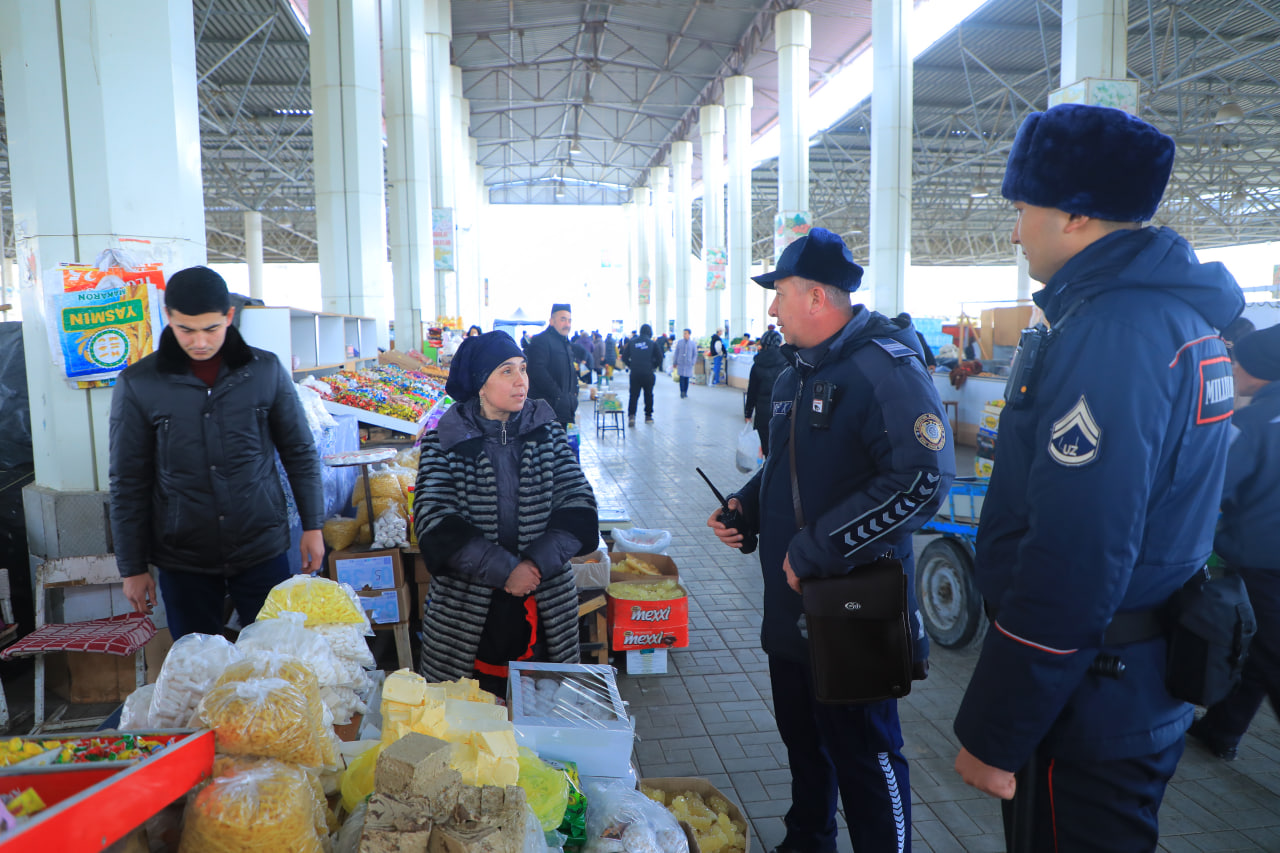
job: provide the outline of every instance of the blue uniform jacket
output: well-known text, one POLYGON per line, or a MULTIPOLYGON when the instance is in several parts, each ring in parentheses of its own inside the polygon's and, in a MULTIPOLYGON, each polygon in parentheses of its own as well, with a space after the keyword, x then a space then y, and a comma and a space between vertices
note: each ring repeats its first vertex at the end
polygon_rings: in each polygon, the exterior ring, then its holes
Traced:
POLYGON ((1228 565, 1241 568, 1280 569, 1280 501, 1280 490, 1276 486, 1277 474, 1280 470, 1280 382, 1271 382, 1257 393, 1250 404, 1236 412, 1233 418, 1222 501, 1222 514, 1214 542, 1215 550, 1228 565))
POLYGON ((800 579, 841 575, 888 552, 903 560, 911 586, 912 626, 917 636, 915 659, 927 658, 927 644, 916 613, 911 535, 935 513, 956 474, 951 434, 937 393, 925 369, 914 328, 857 305, 853 317, 840 332, 819 346, 801 352, 789 345, 782 348, 792 365, 783 371, 774 385, 768 456, 762 469, 735 495, 760 533, 759 553, 765 585, 762 648, 768 654, 795 661, 808 661, 807 645, 798 628, 803 600, 787 586, 781 563, 789 553, 791 567, 800 579), (796 414, 796 461, 805 528, 796 532, 790 477, 789 431, 791 414, 796 414), (814 426, 814 382, 822 379, 835 384, 828 427, 814 426))
POLYGON ((984 598, 997 613, 954 724, 964 748, 988 764, 1016 773, 1042 742, 1049 753, 1091 760, 1121 759, 1154 753, 1182 736, 1192 716, 1191 706, 1173 699, 1164 688, 1165 642, 1159 639, 1118 647, 1103 647, 1103 634, 1116 612, 1152 609, 1167 600, 1209 557, 1226 459, 1233 394, 1228 354, 1217 332, 1241 312, 1244 295, 1221 264, 1199 264, 1187 242, 1167 228, 1115 231, 1073 256, 1035 297, 1052 324, 1074 309, 1056 330, 1027 407, 1005 410, 1000 420, 993 475, 983 508, 977 540, 977 580, 984 598), (1100 650, 1120 657, 1127 668, 1117 679, 1088 672, 1100 650))

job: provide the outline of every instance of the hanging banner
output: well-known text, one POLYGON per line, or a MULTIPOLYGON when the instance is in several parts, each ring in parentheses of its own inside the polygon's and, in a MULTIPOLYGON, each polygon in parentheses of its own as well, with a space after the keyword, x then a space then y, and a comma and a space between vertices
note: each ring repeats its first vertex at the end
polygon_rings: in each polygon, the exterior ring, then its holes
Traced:
POLYGON ((811 227, 810 211, 791 211, 776 214, 774 220, 774 260, 775 264, 787 246, 799 238, 807 235, 811 227))
POLYGON ((724 290, 727 284, 727 250, 722 248, 705 248, 706 276, 706 290, 724 290))
POLYGON ((55 355, 67 377, 82 383, 113 379, 121 370, 153 352, 155 340, 161 329, 160 304, 165 281, 162 264, 149 264, 132 269, 66 265, 48 273, 46 279, 50 315, 58 318, 49 328, 57 337, 55 355))
POLYGON ((639 298, 637 302, 641 305, 646 305, 651 304, 651 280, 647 277, 639 278, 638 289, 639 298))
POLYGON ((434 269, 451 271, 455 269, 454 262, 454 212, 452 208, 432 208, 432 223, 434 258, 434 269))

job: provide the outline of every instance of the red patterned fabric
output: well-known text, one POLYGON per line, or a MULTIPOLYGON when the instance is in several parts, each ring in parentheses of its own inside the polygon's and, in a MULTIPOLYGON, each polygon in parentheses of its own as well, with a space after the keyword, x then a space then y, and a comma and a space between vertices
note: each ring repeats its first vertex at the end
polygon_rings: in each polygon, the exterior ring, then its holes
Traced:
POLYGON ((146 614, 132 613, 82 622, 46 625, 1 651, 0 658, 7 659, 51 652, 64 651, 103 653, 121 656, 131 655, 144 646, 156 633, 156 626, 146 614))

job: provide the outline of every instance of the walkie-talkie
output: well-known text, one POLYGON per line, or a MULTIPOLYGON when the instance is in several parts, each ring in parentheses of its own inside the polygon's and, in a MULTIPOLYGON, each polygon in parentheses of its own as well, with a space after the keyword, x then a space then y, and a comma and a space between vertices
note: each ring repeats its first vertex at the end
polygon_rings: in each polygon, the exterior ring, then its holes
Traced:
POLYGON ((757 546, 757 534, 746 530, 745 519, 740 511, 731 509, 721 493, 710 480, 700 467, 694 468, 708 485, 723 508, 719 516, 720 522, 728 528, 737 530, 743 537, 740 550, 743 554, 753 553, 757 546))

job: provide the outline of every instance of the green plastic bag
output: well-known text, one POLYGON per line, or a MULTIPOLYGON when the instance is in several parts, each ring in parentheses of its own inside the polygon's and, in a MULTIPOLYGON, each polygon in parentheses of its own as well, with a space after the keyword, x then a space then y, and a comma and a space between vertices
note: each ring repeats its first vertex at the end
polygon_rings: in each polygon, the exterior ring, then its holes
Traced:
POLYGON ((527 803, 537 817, 544 832, 549 832, 559 828, 564 819, 569 800, 569 781, 564 771, 553 767, 543 761, 531 750, 520 746, 518 755, 519 769, 519 786, 525 790, 527 803))

